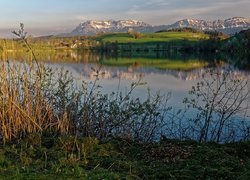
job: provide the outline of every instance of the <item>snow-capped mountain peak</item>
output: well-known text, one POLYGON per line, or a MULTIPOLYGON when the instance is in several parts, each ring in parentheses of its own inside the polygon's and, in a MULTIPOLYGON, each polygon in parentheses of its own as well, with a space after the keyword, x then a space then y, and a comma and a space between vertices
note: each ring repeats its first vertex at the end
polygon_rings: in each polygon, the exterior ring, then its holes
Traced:
POLYGON ((97 29, 103 29, 101 28, 107 29, 112 27, 113 20, 104 21, 92 20, 88 20, 90 21, 86 21, 86 22, 81 24, 82 28, 86 27, 84 26, 89 26, 94 28, 97 29))
POLYGON ((140 31, 146 31, 147 27, 148 28, 152 26, 148 24, 141 21, 135 20, 129 19, 131 20, 117 20, 119 21, 111 20, 104 21, 102 20, 89 20, 85 22, 80 24, 75 30, 73 30, 71 34, 78 35, 78 34, 85 35, 94 34, 102 32, 126 32, 131 28, 140 31))
POLYGON ((233 34, 240 31, 244 29, 250 28, 250 19, 242 17, 234 17, 224 20, 219 20, 209 21, 197 19, 189 18, 178 21, 173 24, 169 25, 165 25, 153 26, 141 21, 129 19, 130 20, 117 20, 119 21, 113 20, 89 20, 81 24, 74 29, 68 36, 79 35, 91 35, 100 33, 119 32, 126 32, 131 29, 141 32, 155 32, 161 30, 167 30, 171 29, 188 27, 201 30, 210 30, 217 31, 229 34, 233 34))
POLYGON ((250 27, 250 19, 242 17, 234 17, 224 20, 220 20, 208 21, 196 19, 185 19, 178 21, 175 23, 169 26, 168 29, 188 27, 203 30, 212 30, 221 31, 226 33, 230 33, 230 31, 233 33, 237 32, 241 29, 248 28, 250 27))
POLYGON ((150 25, 145 23, 141 21, 135 20, 129 19, 131 20, 123 20, 117 21, 117 24, 121 26, 122 27, 137 27, 150 26, 150 25))

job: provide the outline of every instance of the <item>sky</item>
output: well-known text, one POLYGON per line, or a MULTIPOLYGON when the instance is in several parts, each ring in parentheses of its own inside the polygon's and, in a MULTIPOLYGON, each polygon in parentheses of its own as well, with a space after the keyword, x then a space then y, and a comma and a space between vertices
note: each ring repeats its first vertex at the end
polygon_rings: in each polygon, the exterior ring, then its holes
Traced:
POLYGON ((107 20, 112 19, 116 20, 127 19, 133 19, 140 20, 153 25, 171 24, 178 20, 189 18, 195 18, 207 20, 226 19, 232 17, 250 17, 250 0, 0 0, 0 37, 7 37, 11 36, 11 31, 17 29, 20 23, 24 23, 27 31, 31 34, 35 36, 52 34, 56 34, 64 32, 71 32, 78 24, 87 20, 107 20))

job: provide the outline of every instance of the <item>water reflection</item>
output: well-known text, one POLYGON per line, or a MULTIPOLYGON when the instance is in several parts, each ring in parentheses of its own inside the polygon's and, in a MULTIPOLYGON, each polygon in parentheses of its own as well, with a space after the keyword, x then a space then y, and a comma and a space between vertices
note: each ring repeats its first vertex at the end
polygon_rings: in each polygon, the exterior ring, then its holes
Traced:
MULTIPOLYGON (((232 67, 240 60, 232 60, 232 57, 227 56, 225 60, 217 60, 226 55, 222 54, 216 55, 206 54, 208 55, 200 54, 187 54, 175 53, 161 54, 157 59, 151 56, 140 54, 140 57, 137 56, 133 57, 120 57, 116 55, 108 54, 92 53, 84 51, 43 51, 35 52, 37 59, 51 65, 60 66, 70 66, 78 73, 90 79, 94 79, 95 75, 91 68, 98 68, 101 64, 104 74, 100 77, 103 79, 114 79, 118 78, 130 80, 137 80, 141 74, 146 75, 170 75, 180 80, 186 80, 190 81, 204 78, 204 74, 208 68, 221 69, 222 72, 225 69, 234 68, 235 75, 245 77, 249 76, 249 70, 240 70, 239 68, 232 67)), ((0 53, 0 60, 4 60, 32 61, 32 55, 30 52, 18 51, 8 51, 0 53)), ((250 62, 246 57, 241 57, 242 61, 240 61, 248 64, 243 67, 249 66, 250 62)))
MULTIPOLYGON (((217 56, 208 55, 203 59, 203 55, 181 55, 177 53, 175 57, 173 54, 156 59, 152 57, 125 57, 113 56, 102 54, 71 51, 62 51, 56 52, 52 51, 50 52, 36 52, 38 61, 44 61, 46 65, 56 69, 60 69, 62 68, 71 72, 76 81, 80 84, 83 81, 92 81, 96 79, 96 72, 92 70, 101 68, 101 72, 99 77, 100 81, 98 82, 103 88, 103 93, 110 93, 116 91, 118 89, 124 93, 128 92, 130 87, 131 83, 143 77, 143 81, 148 85, 140 86, 133 92, 133 97, 138 97, 145 99, 148 95, 148 87, 153 94, 159 91, 162 95, 171 92, 171 97, 168 103, 175 110, 184 109, 183 99, 189 96, 188 91, 199 81, 209 77, 208 70, 212 69, 220 74, 229 69, 232 79, 245 80, 250 80, 250 72, 247 68, 235 67, 234 59, 224 60, 217 56)), ((30 54, 26 52, 3 52, 0 57, 4 61, 8 60, 31 61, 32 59, 30 54)), ((250 114, 249 110, 244 114, 237 115, 237 119, 250 119, 250 114)), ((194 111, 191 111, 186 114, 186 119, 194 117, 195 115, 194 111)), ((247 63, 248 59, 241 63, 247 63)), ((243 66, 248 68, 248 65, 243 66)))
MULTIPOLYGON (((139 55, 143 57, 120 57, 108 54, 91 53, 83 51, 47 51, 43 52, 35 52, 39 61, 43 61, 48 65, 54 68, 64 68, 72 72, 76 79, 93 80, 96 78, 96 74, 93 69, 98 69, 101 65, 101 70, 102 72, 99 78, 106 82, 110 91, 117 85, 117 81, 113 81, 119 79, 124 80, 126 85, 137 80, 142 76, 143 76, 148 85, 147 86, 154 91, 161 90, 163 93, 172 90, 185 93, 190 88, 199 80, 203 79, 208 69, 212 68, 222 72, 226 69, 233 69, 233 74, 239 78, 246 79, 244 78, 249 78, 250 71, 246 70, 241 70, 232 66, 227 60, 218 60, 222 55, 186 54, 176 53, 160 54, 160 58, 156 59, 151 56, 144 56, 141 54, 139 55)), ((7 60, 32 61, 32 55, 28 52, 4 52, 0 53, 0 59, 5 61, 7 60)), ((229 62, 233 62, 231 58, 229 62)), ((248 62, 246 59, 244 62, 248 62)))
MULTIPOLYGON (((87 62, 85 63, 92 62, 96 62, 100 60, 100 55, 93 53, 73 51, 71 50, 56 50, 58 51, 50 50, 52 51, 47 50, 45 51, 35 51, 35 54, 38 61, 49 62, 69 62, 73 63, 78 62, 87 62)), ((23 51, 10 51, 12 50, 8 51, 0 52, 0 60, 5 60, 3 61, 10 60, 27 61, 31 61, 32 59, 32 54, 31 52, 23 51)))

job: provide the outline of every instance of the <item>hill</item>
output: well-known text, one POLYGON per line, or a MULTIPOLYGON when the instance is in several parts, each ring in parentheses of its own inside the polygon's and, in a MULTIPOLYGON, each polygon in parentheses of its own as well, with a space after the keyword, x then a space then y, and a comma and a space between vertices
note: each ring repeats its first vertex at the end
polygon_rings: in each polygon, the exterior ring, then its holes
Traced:
POLYGON ((209 36, 201 32, 194 33, 192 32, 175 32, 171 31, 171 32, 148 33, 142 33, 141 32, 140 37, 136 38, 133 36, 133 33, 110 33, 96 36, 94 39, 98 41, 104 42, 108 42, 127 43, 150 43, 163 42, 180 41, 184 40, 187 41, 191 41, 196 42, 202 39, 207 39, 210 37, 209 36))
POLYGON ((250 29, 246 30, 244 30, 229 38, 223 41, 223 44, 222 49, 224 50, 237 51, 241 51, 245 52, 250 53, 250 29))

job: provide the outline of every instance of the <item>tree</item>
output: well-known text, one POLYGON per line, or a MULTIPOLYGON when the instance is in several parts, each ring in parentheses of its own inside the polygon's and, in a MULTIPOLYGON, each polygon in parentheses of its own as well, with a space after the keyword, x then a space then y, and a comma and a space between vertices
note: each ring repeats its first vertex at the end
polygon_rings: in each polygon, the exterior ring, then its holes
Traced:
POLYGON ((230 71, 221 72, 208 72, 209 77, 205 77, 203 81, 197 83, 197 85, 192 87, 192 89, 189 93, 193 98, 185 98, 184 103, 186 103, 189 108, 193 108, 197 114, 196 118, 192 119, 194 129, 198 134, 198 138, 199 142, 203 142, 212 141, 221 142, 222 140, 223 132, 226 126, 229 130, 231 125, 231 119, 239 113, 242 113, 248 109, 249 95, 250 93, 248 83, 249 83, 247 77, 245 80, 243 77, 235 75, 230 71))
POLYGON ((128 33, 133 36, 134 39, 138 39, 142 37, 142 34, 139 32, 134 30, 134 29, 130 29, 129 28, 128 33))

